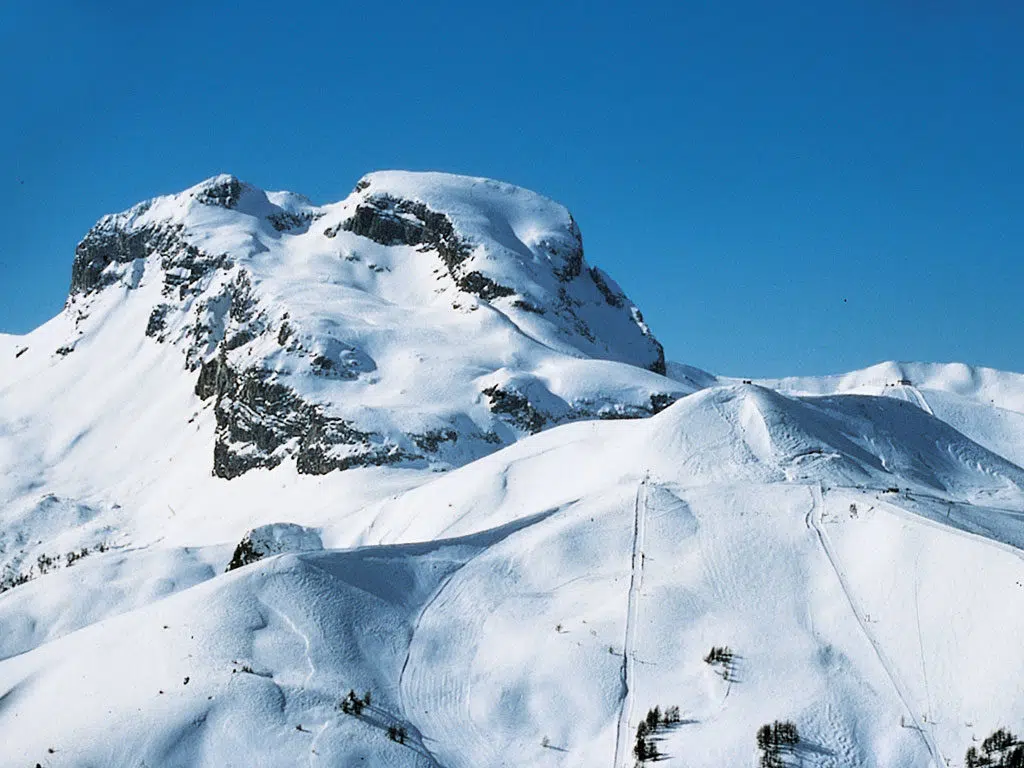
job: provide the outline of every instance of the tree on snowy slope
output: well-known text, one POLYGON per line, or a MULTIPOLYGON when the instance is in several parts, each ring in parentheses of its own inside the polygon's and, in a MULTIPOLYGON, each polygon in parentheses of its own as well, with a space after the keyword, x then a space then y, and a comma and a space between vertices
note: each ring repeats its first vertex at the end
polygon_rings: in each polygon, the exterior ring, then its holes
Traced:
POLYGON ((772 724, 764 724, 757 732, 756 740, 758 748, 762 751, 760 765, 764 768, 783 768, 785 764, 782 758, 782 753, 791 751, 799 742, 799 735, 795 724, 789 721, 782 722, 776 721, 772 724))
POLYGON ((965 763, 968 768, 1024 768, 1024 744, 1011 731, 1000 728, 983 741, 980 752, 976 747, 969 748, 965 756, 965 763))

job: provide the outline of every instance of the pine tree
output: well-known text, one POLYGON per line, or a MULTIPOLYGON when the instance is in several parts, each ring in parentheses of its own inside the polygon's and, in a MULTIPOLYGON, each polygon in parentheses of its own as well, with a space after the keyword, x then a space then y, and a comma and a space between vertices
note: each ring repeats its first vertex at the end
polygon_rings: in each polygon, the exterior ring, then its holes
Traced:
POLYGON ((965 756, 965 763, 968 768, 1024 768, 1024 746, 1013 733, 1001 727, 984 740, 981 745, 981 752, 975 747, 969 748, 965 756))
POLYGON ((777 742, 778 744, 790 747, 794 746, 799 743, 799 738, 797 728, 795 724, 789 721, 781 722, 776 721, 775 726, 777 742))
POLYGON ((634 749, 634 753, 638 761, 642 762, 647 760, 649 755, 648 752, 648 745, 646 739, 638 737, 634 749))

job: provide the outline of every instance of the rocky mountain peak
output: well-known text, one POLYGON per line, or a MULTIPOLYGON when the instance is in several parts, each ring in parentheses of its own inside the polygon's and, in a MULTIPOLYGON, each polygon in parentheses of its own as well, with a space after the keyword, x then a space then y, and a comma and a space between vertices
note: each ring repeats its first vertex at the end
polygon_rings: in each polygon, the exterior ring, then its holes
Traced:
POLYGON ((265 191, 223 173, 178 194, 153 199, 99 220, 76 248, 68 308, 88 317, 91 305, 122 302, 146 313, 141 334, 182 351, 185 368, 196 376, 195 395, 214 404, 218 427, 213 470, 223 478, 294 459, 300 472, 320 473, 357 466, 413 462, 453 467, 531 432, 575 418, 649 416, 684 391, 664 378, 664 354, 639 312, 609 276, 585 262, 581 231, 566 208, 540 195, 504 182, 445 174, 389 171, 365 175, 346 200, 318 207, 295 193, 265 191))

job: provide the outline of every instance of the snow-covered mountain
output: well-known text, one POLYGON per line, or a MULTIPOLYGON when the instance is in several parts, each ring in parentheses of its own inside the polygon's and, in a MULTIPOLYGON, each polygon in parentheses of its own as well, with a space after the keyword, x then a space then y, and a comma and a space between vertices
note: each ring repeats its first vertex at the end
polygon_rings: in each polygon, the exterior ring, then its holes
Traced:
POLYGON ((60 348, 66 356, 88 342, 109 343, 110 314, 124 314, 154 342, 176 346, 202 400, 216 400, 217 436, 212 458, 216 475, 226 478, 293 459, 300 472, 315 474, 357 466, 416 463, 447 467, 488 452, 524 433, 576 418, 647 416, 685 391, 653 376, 638 380, 633 366, 664 374, 664 354, 639 313, 610 278, 585 263, 580 232, 566 209, 524 189, 482 179, 392 172, 368 175, 342 203, 319 207, 292 193, 266 193, 227 175, 213 178, 179 195, 155 199, 100 221, 77 247, 66 314, 76 321, 60 348))
POLYGON ((346 201, 319 207, 292 193, 267 193, 225 175, 99 221, 75 251, 70 297, 61 315, 25 337, 0 335, 0 765, 632 766, 639 723, 656 704, 679 712, 642 738, 669 765, 915 766, 963 765, 965 751, 1001 726, 1024 727, 1019 640, 1024 630, 1024 376, 963 366, 888 363, 845 376, 764 381, 732 380, 669 362, 642 317, 610 277, 584 261, 580 231, 562 205, 504 183, 448 175, 387 172, 366 175, 346 201), (757 729, 776 720, 793 722, 800 739, 766 758, 757 729))

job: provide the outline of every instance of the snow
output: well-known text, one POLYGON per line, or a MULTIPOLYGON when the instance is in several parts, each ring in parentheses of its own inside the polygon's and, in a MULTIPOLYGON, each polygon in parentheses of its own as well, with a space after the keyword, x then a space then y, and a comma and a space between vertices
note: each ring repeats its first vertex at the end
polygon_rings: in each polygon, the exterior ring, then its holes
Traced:
POLYGON ((325 230, 379 191, 443 210, 474 244, 473 263, 534 301, 554 307, 555 272, 575 236, 567 210, 541 196, 498 182, 440 174, 371 173, 349 200, 326 206, 244 185, 234 210, 197 201, 233 180, 226 175, 121 214, 135 222, 181 222, 192 241, 244 265, 269 328, 227 355, 257 361, 309 400, 390 437, 452 424, 462 436, 493 430, 505 445, 462 438, 439 460, 306 475, 290 460, 224 480, 211 472, 216 406, 197 397, 185 353, 196 318, 224 325, 202 354, 211 360, 238 322, 215 301, 236 272, 212 273, 170 315, 164 343, 144 334, 153 306, 167 300, 159 257, 107 268, 120 276, 25 337, 0 335, 0 573, 0 765, 131 765, 631 766, 633 737, 648 708, 676 705, 682 718, 654 734, 665 766, 756 765, 756 729, 777 719, 796 722, 801 739, 790 762, 823 768, 962 765, 965 749, 1003 725, 1019 732, 1024 711, 1019 639, 1024 633, 1024 376, 958 365, 887 363, 843 376, 741 382, 670 362, 666 378, 640 366, 647 338, 627 307, 591 304, 593 343, 555 312, 540 316, 457 290, 426 252, 325 230), (662 392, 680 399, 644 419, 578 418, 528 436, 496 418, 480 393, 492 385, 513 389, 554 416, 585 405, 593 416, 619 416, 662 392), (285 315, 309 355, 290 354, 276 339, 285 315), (279 213, 319 215, 293 230, 277 230, 265 217, 279 213), (243 536, 263 558, 224 572, 243 536), (352 378, 318 376, 310 366, 314 356, 329 357, 352 378), (358 716, 339 708, 349 689, 373 699, 358 716), (735 654, 729 667, 704 662, 712 646, 735 654))
POLYGON ((248 547, 251 560, 257 560, 266 557, 285 553, 318 551, 323 549, 323 544, 317 532, 292 523, 275 523, 259 526, 250 531, 243 537, 242 542, 248 547))

